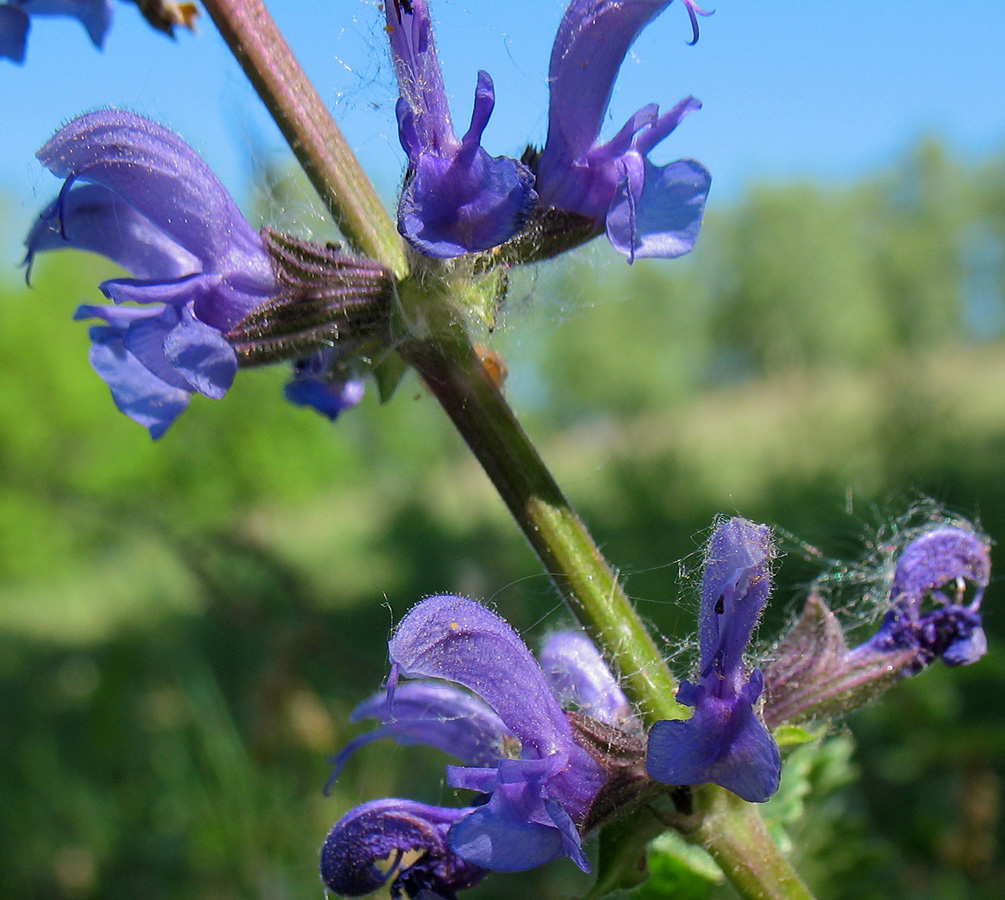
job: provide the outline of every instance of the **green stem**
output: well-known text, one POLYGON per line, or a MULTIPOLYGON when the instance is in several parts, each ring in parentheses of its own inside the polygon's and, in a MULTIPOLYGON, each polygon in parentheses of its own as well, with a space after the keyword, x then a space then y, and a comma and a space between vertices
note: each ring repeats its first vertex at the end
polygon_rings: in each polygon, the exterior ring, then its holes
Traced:
POLYGON ((758 807, 744 801, 725 789, 712 785, 707 785, 698 791, 696 798, 704 813, 697 828, 683 835, 690 841, 702 846, 710 853, 738 894, 745 900, 813 900, 813 896, 768 832, 758 807))
POLYGON ((399 278, 404 278, 409 268, 403 245, 392 220, 361 166, 316 90, 303 71, 262 0, 204 0, 204 6, 273 117, 307 175, 332 214, 345 239, 358 251, 382 263, 399 278))
POLYGON ((459 331, 450 341, 439 338, 405 344, 401 355, 418 370, 484 468, 574 615, 619 671, 627 694, 637 703, 649 721, 686 717, 687 713, 674 699, 676 684, 650 634, 627 597, 619 581, 551 475, 469 342, 459 331))

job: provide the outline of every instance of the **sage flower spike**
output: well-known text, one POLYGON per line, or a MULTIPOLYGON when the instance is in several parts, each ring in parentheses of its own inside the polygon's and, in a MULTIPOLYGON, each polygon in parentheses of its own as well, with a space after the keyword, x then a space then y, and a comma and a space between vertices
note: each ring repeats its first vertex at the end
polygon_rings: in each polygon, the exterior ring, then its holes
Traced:
POLYGON ((427 0, 413 0, 407 3, 385 2, 387 30, 400 90, 396 110, 401 144, 409 160, 398 211, 398 230, 421 254, 444 259, 500 245, 521 228, 536 201, 531 170, 511 157, 492 157, 479 145, 496 99, 492 79, 484 70, 478 73, 473 112, 468 131, 459 140, 454 131, 435 45, 427 0))
POLYGON ((682 680, 676 699, 696 710, 687 721, 660 721, 650 730, 647 760, 648 773, 659 782, 677 785, 716 783, 750 802, 765 802, 778 790, 781 764, 779 748, 754 709, 765 682, 758 668, 745 677, 743 655, 771 590, 770 564, 774 552, 769 527, 735 517, 718 525, 707 546, 700 613, 700 642, 701 670, 697 684, 682 680))
MULTIPOLYGON (((672 0, 572 0, 560 25, 551 56, 549 125, 547 141, 537 163, 538 207, 575 213, 592 220, 605 231, 613 246, 631 262, 638 257, 674 258, 690 252, 699 234, 711 177, 702 164, 685 158, 661 167, 649 162, 648 152, 667 137, 687 114, 700 108, 700 102, 689 96, 661 115, 657 104, 646 105, 633 115, 610 141, 600 144, 599 137, 619 69, 631 45, 646 26, 669 6, 672 0)), ((699 8, 689 2, 685 3, 693 20, 699 8)))

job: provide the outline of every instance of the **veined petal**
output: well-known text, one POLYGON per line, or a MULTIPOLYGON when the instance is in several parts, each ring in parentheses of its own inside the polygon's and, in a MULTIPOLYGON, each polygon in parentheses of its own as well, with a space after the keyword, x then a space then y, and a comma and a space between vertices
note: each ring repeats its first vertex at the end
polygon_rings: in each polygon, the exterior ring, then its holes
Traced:
POLYGON ((711 176, 701 164, 691 160, 681 160, 659 168, 643 158, 642 162, 641 189, 635 197, 635 186, 631 181, 633 168, 626 165, 623 178, 619 183, 606 218, 606 231, 611 244, 631 261, 637 258, 676 258, 691 251, 700 232, 711 176))
POLYGON ((136 278, 170 280, 201 272, 202 263, 116 193, 99 184, 81 184, 65 192, 42 212, 26 239, 27 253, 26 263, 31 266, 35 253, 70 247, 100 254, 126 269, 136 278))
POLYGON ((410 682, 396 686, 390 698, 387 691, 380 691, 356 708, 350 717, 353 722, 369 718, 380 719, 382 727, 359 737, 344 748, 334 760, 334 780, 347 759, 361 746, 374 740, 389 737, 404 745, 423 744, 435 747, 471 766, 490 766, 510 749, 518 749, 519 743, 502 721, 491 709, 475 697, 451 685, 434 682, 410 682))
POLYGON ((163 345, 164 355, 176 372, 188 381, 194 390, 214 399, 221 399, 232 384, 237 371, 237 357, 232 347, 220 332, 196 318, 191 305, 182 308, 179 324, 166 335, 163 345))
POLYGON ((548 638, 538 656, 540 665, 553 690, 564 705, 570 705, 582 712, 608 724, 623 723, 632 716, 631 705, 602 657, 590 639, 583 632, 557 632, 548 638))
POLYGON ((462 685, 484 700, 523 744, 525 755, 530 747, 541 757, 566 753, 574 743, 570 727, 539 666, 521 639, 501 617, 476 602, 451 595, 441 595, 423 601, 406 615, 389 643, 392 672, 389 688, 393 700, 393 688, 398 676, 444 679, 462 685))
POLYGON ((364 896, 391 882, 391 895, 398 898, 404 890, 410 898, 435 897, 454 898, 457 891, 474 885, 487 874, 485 870, 453 853, 447 844, 447 832, 451 825, 471 812, 470 808, 448 809, 395 798, 363 803, 333 825, 321 852, 320 868, 323 882, 338 895, 350 897, 364 896), (402 865, 403 856, 414 851, 421 853, 411 864, 402 865))
MULTIPOLYGON (((456 150, 458 143, 452 124, 439 61, 437 55, 427 0, 412 0, 410 12, 406 5, 390 0, 385 4, 386 26, 402 99, 407 106, 419 145, 428 150, 440 154, 448 154, 456 150)), ((399 106, 399 123, 403 114, 399 106)), ((412 157, 412 152, 407 145, 406 150, 412 157)))
POLYGON ((260 237, 249 226, 223 186, 197 153, 176 135, 156 123, 132 113, 119 110, 100 110, 77 117, 61 129, 38 151, 37 158, 58 177, 98 183, 120 195, 142 215, 203 262, 206 269, 234 268, 231 258, 262 253, 260 237))
POLYGON ((0 58, 7 58, 19 64, 23 62, 25 57, 27 34, 29 27, 29 19, 22 9, 16 6, 5 4, 0 6, 0 58))
MULTIPOLYGON (((179 387, 174 378, 167 381, 161 378, 139 359, 127 345, 125 339, 128 332, 114 325, 92 327, 90 333, 92 344, 89 356, 93 368, 109 387, 116 405, 120 411, 148 429, 153 439, 159 438, 188 405, 190 393, 186 388, 179 387)), ((154 318, 149 327, 158 329, 163 337, 171 322, 158 324, 154 318)), ((97 308, 87 307, 87 314, 97 315, 97 308)))
POLYGON ((990 578, 990 557, 987 546, 975 533, 961 528, 948 526, 930 531, 908 545, 898 559, 890 599, 915 615, 919 613, 917 607, 927 592, 941 591, 948 586, 955 587, 958 580, 962 579, 975 585, 976 593, 972 605, 977 608, 990 578))

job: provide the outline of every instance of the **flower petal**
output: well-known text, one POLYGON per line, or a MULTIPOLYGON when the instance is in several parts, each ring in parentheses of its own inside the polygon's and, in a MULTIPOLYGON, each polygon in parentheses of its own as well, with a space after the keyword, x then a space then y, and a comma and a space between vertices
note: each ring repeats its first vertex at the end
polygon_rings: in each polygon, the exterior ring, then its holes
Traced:
POLYGON ((570 727, 539 666, 521 639, 501 617, 476 602, 451 595, 442 595, 427 599, 412 609, 403 620, 389 643, 389 653, 393 666, 389 690, 393 691, 397 676, 444 679, 464 686, 485 701, 523 744, 525 753, 531 747, 542 757, 557 753, 565 754, 574 743, 570 727))
POLYGON ((632 261, 636 258, 676 258, 691 251, 700 232, 711 176, 704 166, 692 160, 681 160, 662 167, 655 166, 646 159, 640 196, 636 199, 632 194, 628 177, 619 183, 606 218, 607 235, 613 246, 632 261))
POLYGON ((25 58, 27 34, 29 27, 29 19, 23 10, 10 4, 0 5, 0 58, 7 58, 19 64, 23 63, 25 58))
POLYGON ((81 22, 95 46, 101 48, 112 20, 113 10, 110 0, 16 0, 22 9, 30 15, 49 15, 68 16, 76 18, 81 22))
POLYGON ((572 0, 561 22, 552 51, 549 73, 550 94, 549 131, 539 170, 541 181, 548 182, 553 176, 553 169, 563 169, 590 149, 597 139, 611 96, 616 78, 627 51, 646 25, 667 8, 672 0, 572 0))
POLYGON ((99 184, 83 184, 66 191, 41 214, 26 239, 28 252, 26 261, 30 267, 35 253, 70 247, 100 254, 118 264, 140 279, 174 279, 200 272, 202 263, 116 193, 99 184))
POLYGON ((140 213, 204 263, 206 269, 218 269, 233 255, 261 253, 260 239, 244 219, 226 190, 198 154, 174 133, 143 117, 122 110, 100 110, 80 116, 63 127, 38 151, 37 158, 58 177, 95 182, 121 195, 140 213))
POLYGON ((706 549, 700 616, 700 642, 703 680, 715 669, 728 679, 734 679, 742 674, 742 656, 771 590, 770 562, 774 552, 769 528, 741 518, 733 518, 720 523, 714 531, 706 549))
POLYGON ((193 389, 213 399, 221 399, 231 387, 237 371, 237 357, 232 347, 218 331, 195 318, 190 305, 182 309, 180 322, 165 338, 163 347, 165 356, 177 372, 190 383, 193 389))
POLYGON ((148 429, 153 440, 160 437, 188 405, 190 395, 188 391, 160 378, 138 359, 126 345, 124 331, 113 326, 94 326, 90 331, 92 342, 89 357, 94 369, 110 388, 116 405, 120 411, 148 429))
POLYGON ((707 696, 698 702, 694 715, 688 721, 659 721, 650 730, 646 769, 654 779, 663 783, 681 785, 715 783, 732 791, 748 802, 765 802, 777 791, 780 779, 781 761, 777 744, 755 714, 748 692, 742 692, 726 700, 707 696))

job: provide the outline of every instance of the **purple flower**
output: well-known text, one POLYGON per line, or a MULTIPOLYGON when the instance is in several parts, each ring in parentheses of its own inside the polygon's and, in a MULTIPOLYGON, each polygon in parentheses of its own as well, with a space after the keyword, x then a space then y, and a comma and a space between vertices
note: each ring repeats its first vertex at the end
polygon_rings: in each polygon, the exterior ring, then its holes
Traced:
POLYGON ((294 378, 284 386, 285 399, 297 406, 310 407, 334 422, 342 412, 356 407, 362 400, 365 389, 364 380, 353 376, 343 363, 342 355, 335 347, 321 349, 294 362, 294 378))
POLYGON ((396 900, 404 893, 411 898, 456 900, 457 891, 474 885, 487 874, 487 870, 466 861, 452 852, 448 845, 448 835, 451 825, 470 812, 470 808, 448 809, 400 799, 389 798, 362 804, 338 821, 330 832, 321 852, 320 870, 324 883, 338 895, 352 897, 367 895, 390 882, 390 895, 396 900), (421 854, 413 862, 403 865, 403 856, 416 851, 421 854))
MULTIPOLYGON (((706 169, 695 160, 681 160, 659 167, 648 160, 648 152, 669 135, 688 113, 701 107, 691 96, 661 115, 656 104, 645 105, 605 144, 597 143, 617 75, 626 53, 644 27, 667 8, 672 0, 572 0, 561 23, 552 52, 549 75, 551 95, 548 138, 537 165, 537 185, 540 206, 578 213, 604 227, 613 246, 632 261, 637 257, 677 257, 691 251, 699 232, 711 177, 706 169)), ((684 0, 693 21, 701 10, 684 0)))
POLYGON ((519 229, 535 204, 532 173, 525 165, 506 157, 490 157, 479 143, 495 103, 493 83, 487 72, 479 71, 470 128, 459 140, 454 131, 434 41, 427 0, 385 3, 388 33, 401 95, 396 106, 400 141, 410 160, 398 211, 398 229, 421 254, 444 259, 500 245, 519 229))
MULTIPOLYGON (((354 718, 378 717, 383 726, 351 743, 336 759, 336 773, 357 747, 383 736, 408 744, 419 743, 441 748, 464 764, 447 768, 447 782, 453 787, 470 789, 487 796, 485 803, 465 810, 441 812, 451 816, 446 845, 450 854, 482 869, 509 872, 535 867, 565 854, 585 871, 590 870, 581 845, 580 830, 608 777, 599 762, 577 742, 572 725, 559 703, 552 685, 559 683, 584 684, 581 671, 567 676, 553 654, 552 676, 546 676, 521 639, 504 620, 478 603, 446 594, 425 600, 406 616, 388 645, 392 668, 387 687, 355 710, 354 718), (435 679, 398 683, 401 677, 435 679)), ((594 690, 583 696, 608 710, 619 709, 623 700, 607 690, 604 701, 594 690)), ((592 657, 569 658, 571 668, 593 669, 600 658, 594 650, 592 657)), ((340 847, 339 853, 350 859, 354 851, 340 847)), ((332 834, 347 841, 338 824, 332 834)))
POLYGON ((15 0, 0 5, 0 57, 6 57, 18 63, 24 62, 27 34, 29 27, 29 16, 69 16, 77 18, 83 25, 92 41, 97 47, 101 48, 113 15, 111 0, 15 0))
POLYGON ((750 802, 764 802, 774 794, 779 784, 781 766, 779 748, 753 709, 765 683, 759 668, 744 677, 743 654, 771 590, 770 564, 773 553, 770 529, 736 517, 717 526, 706 550, 700 617, 701 670, 698 684, 682 681, 676 699, 696 710, 688 721, 660 721, 650 731, 647 764, 648 773, 659 782, 680 785, 717 783, 750 802))
POLYGON ((238 368, 238 356, 225 335, 252 311, 274 298, 277 282, 260 234, 252 229, 220 182, 196 153, 175 134, 134 113, 104 109, 78 117, 57 132, 37 153, 42 164, 66 180, 59 196, 42 215, 27 239, 29 265, 36 253, 68 246, 100 253, 127 269, 134 277, 108 280, 99 286, 115 306, 81 305, 75 318, 102 318, 105 324, 91 328, 91 364, 110 387, 118 409, 160 437, 186 407, 193 392, 218 399, 228 391, 238 368))
POLYGON ((777 647, 772 661, 765 669, 766 696, 763 714, 771 726, 839 713, 864 704, 900 680, 917 674, 939 657, 948 667, 975 663, 988 649, 979 609, 990 577, 990 555, 987 541, 967 526, 945 525, 925 533, 908 544, 899 557, 891 583, 889 608, 876 635, 849 651, 840 622, 817 591, 810 594, 801 617, 777 647), (965 595, 971 587, 974 592, 968 601, 965 595))
POLYGON ((979 610, 990 575, 990 557, 986 543, 972 531, 947 526, 931 531, 909 544, 898 559, 890 594, 890 607, 877 634, 852 654, 888 653, 909 649, 915 653, 905 674, 916 674, 938 657, 949 667, 974 663, 987 652, 987 643, 979 610), (975 586, 973 597, 966 603, 964 596, 968 583, 975 586), (929 610, 922 606, 929 599, 935 603, 929 610))

